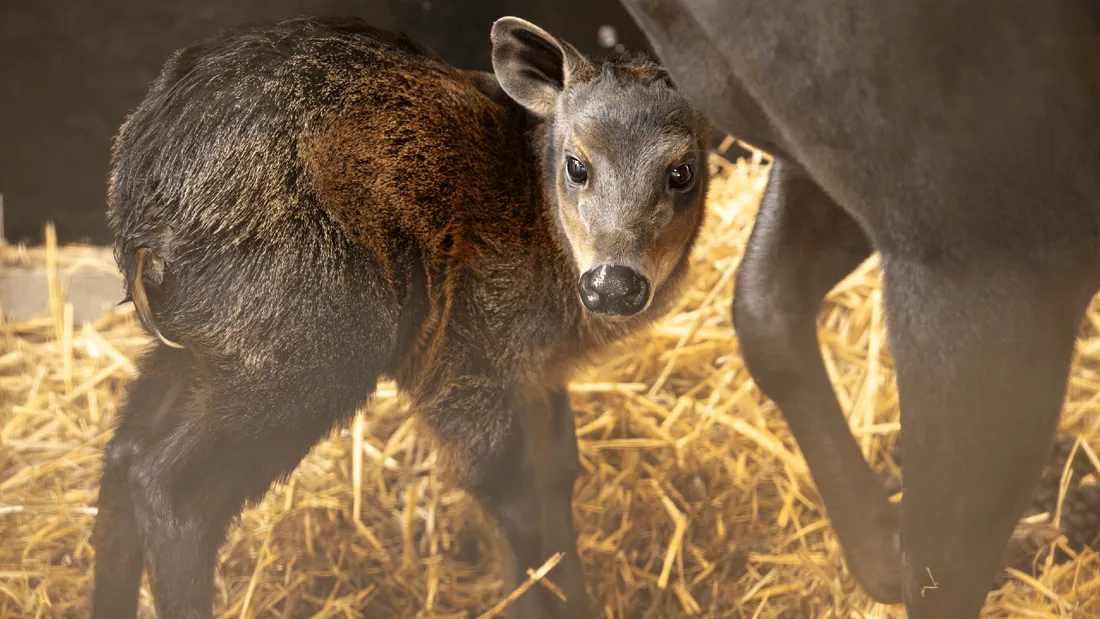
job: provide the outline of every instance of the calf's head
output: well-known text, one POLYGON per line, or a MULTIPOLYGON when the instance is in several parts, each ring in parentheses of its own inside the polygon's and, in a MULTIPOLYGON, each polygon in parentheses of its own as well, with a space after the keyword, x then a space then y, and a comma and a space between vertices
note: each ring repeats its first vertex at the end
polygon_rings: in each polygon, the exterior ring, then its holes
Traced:
POLYGON ((559 224, 579 270, 578 291, 583 305, 594 313, 629 317, 643 311, 685 258, 701 224, 708 182, 707 149, 710 129, 704 116, 677 90, 662 68, 649 60, 622 58, 596 65, 568 43, 523 20, 508 16, 495 22, 491 31, 494 73, 507 95, 545 121, 540 143, 543 178, 559 224))

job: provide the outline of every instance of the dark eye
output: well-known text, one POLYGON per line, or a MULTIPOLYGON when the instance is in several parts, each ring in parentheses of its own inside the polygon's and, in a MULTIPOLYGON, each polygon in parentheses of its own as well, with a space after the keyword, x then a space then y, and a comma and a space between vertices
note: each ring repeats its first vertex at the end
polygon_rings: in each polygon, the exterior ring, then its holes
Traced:
POLYGON ((583 184, 587 181, 588 173, 585 165, 576 158, 569 156, 566 161, 566 172, 569 179, 576 184, 583 184))
POLYGON ((669 186, 672 190, 683 191, 687 189, 691 186, 693 179, 693 171, 691 166, 687 164, 682 164, 672 169, 669 176, 669 186))

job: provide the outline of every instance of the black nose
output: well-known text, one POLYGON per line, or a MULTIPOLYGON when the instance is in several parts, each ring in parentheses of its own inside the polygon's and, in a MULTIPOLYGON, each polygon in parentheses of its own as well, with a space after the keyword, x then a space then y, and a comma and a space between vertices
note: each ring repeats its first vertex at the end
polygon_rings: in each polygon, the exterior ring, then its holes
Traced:
POLYGON ((629 267, 614 265, 601 265, 582 274, 580 281, 580 294, 582 302, 588 310, 595 313, 622 316, 630 316, 638 313, 645 307, 649 299, 650 285, 646 278, 629 267))

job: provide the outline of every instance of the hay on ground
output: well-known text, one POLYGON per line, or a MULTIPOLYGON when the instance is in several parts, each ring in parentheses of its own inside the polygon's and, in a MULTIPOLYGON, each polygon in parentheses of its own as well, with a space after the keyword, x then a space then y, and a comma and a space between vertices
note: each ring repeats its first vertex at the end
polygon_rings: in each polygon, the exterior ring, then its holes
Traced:
MULTIPOLYGON (((902 617, 902 607, 876 605, 858 589, 847 571, 801 456, 774 404, 762 397, 745 370, 729 321, 732 281, 765 183, 767 162, 758 158, 735 165, 715 157, 718 172, 710 197, 711 213, 696 252, 692 287, 673 314, 572 384, 583 470, 575 494, 580 549, 593 596, 606 618, 713 617, 902 617)), ((489 531, 468 497, 436 479, 434 452, 401 417, 407 404, 385 383, 374 403, 347 428, 336 431, 307 457, 290 478, 244 514, 222 549, 216 576, 216 617, 484 617, 505 598, 489 531)), ((93 551, 88 541, 96 509, 100 455, 138 354, 151 344, 128 306, 94 324, 71 324, 60 286, 53 286, 51 312, 33 320, 3 324, 0 383, 0 617, 84 617, 88 615, 93 551)), ((897 437, 897 398, 883 324, 879 282, 873 258, 831 292, 820 314, 822 349, 842 405, 869 460, 888 477, 899 472, 890 455, 897 437)), ((990 595, 983 617, 1100 617, 1100 559, 1088 550, 1067 563, 1006 572, 1006 584, 990 595)), ((1083 335, 1061 426, 1084 437, 1086 447, 1100 448, 1100 377, 1100 304, 1093 304, 1083 335)), ((5 249, 5 263, 46 260, 64 269, 67 255, 87 256, 75 248, 5 249)), ((147 617, 151 607, 146 587, 140 600, 147 617)))

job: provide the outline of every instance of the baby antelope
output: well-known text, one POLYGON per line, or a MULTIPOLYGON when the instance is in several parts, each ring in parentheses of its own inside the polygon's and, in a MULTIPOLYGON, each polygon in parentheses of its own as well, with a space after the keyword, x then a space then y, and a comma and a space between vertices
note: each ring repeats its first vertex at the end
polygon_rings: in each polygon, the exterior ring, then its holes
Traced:
POLYGON ((271 25, 241 27, 174 53, 116 137, 109 187, 109 210, 117 259, 142 322, 158 341, 143 359, 107 448, 95 527, 94 618, 135 618, 141 574, 147 568, 159 619, 211 617, 215 555, 234 516, 292 470, 318 441, 367 402, 382 375, 394 379, 441 450, 450 474, 503 530, 509 590, 557 551, 566 556, 547 576, 566 593, 567 602, 534 586, 511 606, 514 618, 588 617, 588 601, 570 513, 578 450, 566 383, 578 365, 662 315, 676 299, 702 221, 708 182, 708 123, 652 60, 624 56, 596 64, 567 43, 520 19, 504 17, 491 26, 493 74, 455 69, 407 38, 378 30, 357 19, 298 18, 271 25))

